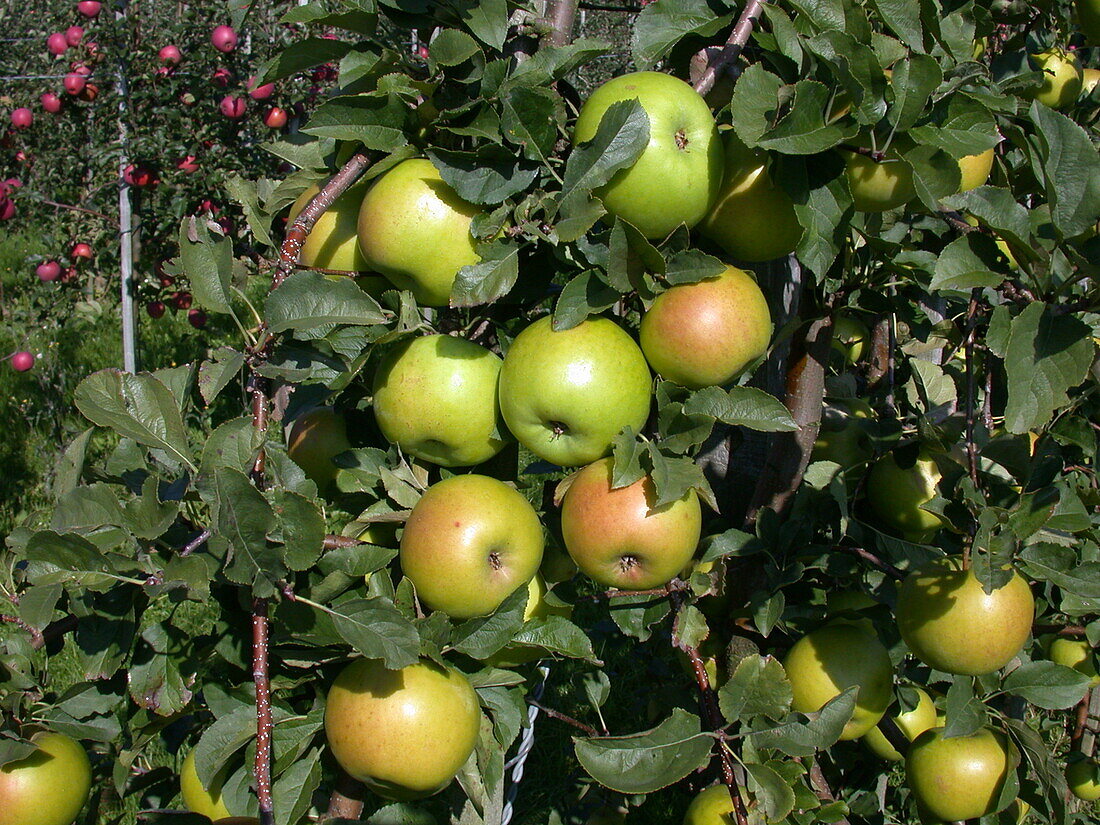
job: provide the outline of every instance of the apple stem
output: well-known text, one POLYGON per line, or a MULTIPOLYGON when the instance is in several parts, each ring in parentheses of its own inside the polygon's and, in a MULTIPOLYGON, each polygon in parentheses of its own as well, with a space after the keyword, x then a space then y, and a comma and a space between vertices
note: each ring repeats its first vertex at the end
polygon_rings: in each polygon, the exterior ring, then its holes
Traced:
POLYGON ((266 599, 254 598, 252 604, 253 650, 253 677, 256 693, 256 711, 257 727, 254 771, 259 807, 260 825, 274 825, 273 803, 271 781, 272 732, 272 719, 270 697, 270 683, 268 671, 268 603, 266 599))
POLYGON ((708 63, 706 68, 692 87, 701 95, 705 95, 711 91, 720 75, 724 72, 729 71, 740 55, 746 45, 756 23, 762 13, 764 4, 761 0, 748 0, 724 47, 708 63))

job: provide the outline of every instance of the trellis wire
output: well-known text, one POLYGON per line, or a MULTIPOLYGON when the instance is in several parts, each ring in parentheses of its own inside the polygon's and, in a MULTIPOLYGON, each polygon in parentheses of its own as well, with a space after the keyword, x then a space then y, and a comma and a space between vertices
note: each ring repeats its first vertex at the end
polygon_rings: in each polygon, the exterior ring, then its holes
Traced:
MULTIPOLYGON (((511 783, 507 791, 505 804, 502 809, 500 825, 508 825, 512 817, 514 805, 524 773, 525 763, 533 747, 535 738, 535 722, 540 712, 539 708, 531 704, 528 709, 528 725, 523 734, 516 754, 512 759, 505 763, 504 771, 512 770, 511 783)), ((542 677, 540 683, 535 687, 532 696, 537 703, 541 698, 546 686, 550 671, 548 666, 540 665, 538 669, 542 677)))

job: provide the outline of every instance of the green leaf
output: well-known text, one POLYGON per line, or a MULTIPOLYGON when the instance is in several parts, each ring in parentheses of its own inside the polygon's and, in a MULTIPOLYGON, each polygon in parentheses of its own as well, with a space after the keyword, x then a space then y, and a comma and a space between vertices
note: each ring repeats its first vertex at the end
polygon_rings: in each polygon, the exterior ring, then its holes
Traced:
POLYGON ((945 710, 946 720, 944 737, 968 736, 984 726, 987 720, 986 708, 975 694, 972 676, 955 676, 947 693, 945 710))
POLYGON ((365 657, 382 660, 388 669, 395 670, 412 664, 419 660, 419 637, 414 626, 388 600, 381 598, 353 599, 332 608, 331 617, 335 628, 343 639, 365 657))
POLYGON ((311 753, 296 761, 283 773, 276 778, 273 784, 272 791, 276 821, 285 822, 300 822, 310 808, 314 792, 319 788, 322 776, 320 749, 314 749, 311 753))
POLYGON ((827 748, 836 742, 854 711, 858 686, 853 686, 833 698, 817 714, 807 714, 811 720, 806 723, 794 721, 766 729, 753 731, 749 734, 755 748, 776 749, 792 757, 800 758, 811 756, 817 750, 827 748))
POLYGON ((591 315, 597 314, 611 307, 621 298, 621 294, 608 286, 598 278, 595 270, 589 270, 572 278, 561 291, 555 304, 552 323, 554 331, 561 331, 573 328, 581 323, 591 315))
MULTIPOLYGON (((842 121, 830 124, 825 119, 832 92, 823 84, 816 81, 801 80, 793 85, 793 98, 788 109, 775 124, 764 130, 754 142, 756 146, 790 155, 812 155, 828 150, 852 136, 855 127, 842 121)), ((734 100, 744 84, 744 74, 735 89, 734 100)), ((779 110, 779 100, 772 100, 772 108, 779 110)))
POLYGON ((992 239, 980 233, 972 232, 954 240, 942 251, 936 261, 932 280, 929 287, 930 291, 947 290, 966 290, 983 287, 995 287, 1003 281, 1004 277, 990 268, 990 262, 996 259, 998 251, 992 239))
POLYGON ((232 580, 241 584, 252 584, 257 588, 256 595, 266 597, 274 594, 276 581, 283 576, 277 552, 268 546, 268 534, 275 528, 276 520, 272 507, 244 473, 225 466, 215 468, 214 477, 216 496, 215 534, 228 542, 233 554, 225 574, 232 580))
POLYGON ((727 265, 717 258, 695 249, 689 249, 674 253, 667 259, 665 278, 669 285, 696 283, 703 280, 718 277, 726 270, 727 265))
POLYGON ((1047 661, 1036 661, 1024 664, 1012 671, 1004 680, 1003 687, 1005 691, 1020 696, 1033 705, 1049 710, 1062 710, 1073 706, 1081 701, 1089 687, 1089 677, 1073 669, 1047 661))
POLYGON ((408 144, 404 129, 410 110, 399 95, 379 93, 332 97, 316 110, 302 131, 307 134, 361 143, 366 149, 388 153, 393 152, 408 144))
POLYGON ((720 708, 725 719, 731 724, 761 716, 777 721, 785 717, 789 711, 793 696, 791 687, 782 664, 773 657, 754 654, 741 660, 734 672, 718 692, 720 708))
POLYGON ((173 396, 165 385, 148 374, 129 374, 116 369, 108 369, 94 373, 81 381, 74 392, 74 400, 81 413, 95 424, 112 429, 122 435, 147 446, 162 450, 191 469, 196 469, 190 456, 186 432, 179 409, 173 396))
MULTIPOLYGON (((924 52, 924 33, 919 14, 920 5, 906 0, 872 0, 871 5, 888 28, 914 52, 924 52)), ((913 58, 926 56, 921 54, 914 54, 913 58)), ((902 61, 901 69, 907 62, 902 61)))
POLYGON ((282 49, 257 72, 257 84, 269 83, 298 73, 321 64, 338 61, 352 49, 352 44, 337 40, 313 37, 310 37, 297 41, 282 49))
MULTIPOLYGON (((887 114, 888 121, 899 133, 907 130, 918 121, 932 95, 943 80, 942 72, 936 59, 930 56, 921 54, 911 54, 908 59, 900 61, 894 72, 891 83, 895 99, 887 114)), ((895 0, 883 0, 883 2, 892 2, 912 8, 913 4, 895 0)))
POLYGON ((272 237, 270 232, 271 222, 271 215, 265 211, 262 204, 267 203, 276 188, 276 182, 266 179, 250 181, 237 174, 231 174, 226 181, 226 189, 229 194, 241 207, 247 221, 249 229, 260 243, 267 246, 278 247, 278 243, 272 237))
POLYGON ((538 166, 521 161, 512 153, 508 153, 499 148, 489 146, 477 152, 461 152, 432 148, 425 152, 444 180, 463 200, 480 205, 495 205, 527 189, 538 175, 538 166))
POLYGON ((677 43, 689 36, 708 38, 722 30, 732 19, 733 15, 716 15, 712 7, 704 0, 658 0, 648 5, 644 5, 635 22, 631 48, 633 62, 638 69, 648 69, 668 54, 677 43))
POLYGON ((482 50, 473 37, 463 31, 452 28, 442 28, 432 40, 429 46, 429 54, 431 61, 442 66, 456 66, 468 60, 478 54, 482 54, 482 50))
POLYGON ((387 319, 378 303, 355 284, 351 278, 340 276, 329 276, 310 271, 300 271, 291 275, 269 297, 265 305, 265 317, 270 331, 276 334, 290 330, 311 330, 330 324, 370 325, 385 323, 387 319))
POLYGON ((713 495, 701 469, 692 458, 685 456, 665 456, 652 442, 646 446, 645 459, 649 466, 649 473, 653 481, 656 493, 652 507, 656 509, 684 499, 693 488, 696 492, 716 510, 713 495))
POLYGON ((522 148, 524 157, 548 165, 560 129, 565 119, 564 106, 561 99, 547 88, 511 85, 501 93, 502 116, 501 132, 508 141, 522 148))
POLYGON ((1080 598, 1091 601, 1100 600, 1100 562, 1078 563, 1076 554, 1073 549, 1049 544, 1038 544, 1024 548, 1019 557, 1027 574, 1036 578, 1047 581, 1080 598))
POLYGON ((1064 115, 1034 101, 1028 114, 1036 125, 1036 138, 1042 147, 1042 167, 1047 198, 1053 223, 1063 235, 1068 237, 1077 235, 1093 227, 1100 216, 1100 158, 1096 147, 1084 129, 1064 115))
POLYGON ((508 29, 509 10, 507 0, 478 0, 462 11, 463 22, 476 37, 488 46, 499 51, 503 49, 508 29))
POLYGON ((778 399, 759 389, 748 387, 736 387, 726 390, 716 387, 708 387, 692 393, 684 404, 683 411, 685 415, 706 415, 732 426, 744 426, 755 430, 767 432, 790 432, 799 429, 788 409, 778 399))
POLYGON ((203 361, 199 369, 198 387, 204 401, 209 405, 226 386, 236 377, 246 362, 244 354, 229 347, 220 347, 212 353, 212 360, 203 361))
POLYGON ((1057 315, 1043 302, 1032 302, 1013 320, 1004 363, 1008 374, 1008 399, 1005 411, 1005 425, 1011 433, 1021 434, 1033 429, 1039 430, 1049 421, 1054 412, 1069 402, 1068 390, 1083 382, 1096 353, 1091 328, 1073 315, 1057 315))
POLYGON ((453 643, 455 649, 476 659, 483 660, 495 653, 507 644, 524 623, 524 614, 529 596, 529 589, 525 583, 510 594, 491 615, 467 620, 456 628, 453 643))
POLYGON ((796 800, 794 792, 786 779, 770 766, 746 762, 745 767, 750 779, 749 789, 763 809, 768 822, 780 822, 794 809, 796 800))
POLYGON ((648 793, 673 784, 708 762, 714 739, 701 731, 699 718, 677 707, 666 720, 650 731, 623 737, 574 738, 576 755, 583 768, 599 783, 612 790, 626 794, 648 793))
POLYGON ((283 553, 283 561, 290 570, 303 571, 308 570, 317 562, 323 551, 323 545, 326 528, 324 516, 319 507, 310 499, 288 490, 279 490, 274 497, 274 509, 284 546, 283 553))
POLYGON ((627 426, 613 439, 612 450, 613 462, 612 466, 611 489, 618 489, 633 484, 645 476, 646 472, 642 465, 641 460, 646 451, 646 444, 638 439, 632 428, 627 426))
POLYGON ((592 646, 592 642, 582 629, 572 622, 561 616, 552 615, 526 621, 512 639, 509 647, 536 648, 552 654, 599 663, 592 646))
POLYGON ((55 465, 53 482, 51 491, 56 502, 74 490, 80 482, 84 470, 87 447, 95 428, 87 428, 73 439, 65 448, 55 465))
POLYGON ((506 295, 516 283, 519 275, 519 253, 522 247, 514 241, 498 240, 478 248, 483 260, 479 263, 463 266, 458 272, 451 290, 450 303, 451 307, 462 307, 477 306, 490 303, 506 295))
POLYGON ((593 190, 607 183, 615 173, 634 164, 649 142, 649 118, 637 99, 616 102, 605 111, 595 134, 591 140, 575 148, 567 162, 561 192, 561 203, 577 192, 593 190))

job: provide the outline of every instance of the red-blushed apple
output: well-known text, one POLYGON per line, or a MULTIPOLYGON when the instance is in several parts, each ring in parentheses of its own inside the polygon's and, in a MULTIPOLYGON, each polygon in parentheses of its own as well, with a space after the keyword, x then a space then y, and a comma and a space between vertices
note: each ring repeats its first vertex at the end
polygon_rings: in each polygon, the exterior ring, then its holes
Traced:
POLYGON ((179 310, 189 309, 192 305, 193 297, 191 293, 184 291, 178 291, 171 294, 170 299, 172 305, 174 309, 179 310))
POLYGON ((64 77, 63 82, 64 90, 69 94, 75 96, 80 94, 84 89, 87 84, 86 77, 76 72, 71 72, 64 77))
POLYGON ((612 320, 593 317, 568 330, 554 331, 550 316, 539 319, 520 332, 508 350, 501 370, 499 395, 502 414, 512 434, 538 457, 566 468, 588 464, 608 454, 614 438, 625 426, 640 432, 649 414, 653 383, 644 355, 631 337, 612 320))
MULTIPOLYGON (((909 710, 900 712, 892 717, 898 729, 911 741, 925 731, 937 725, 937 712, 934 704, 927 692, 919 688, 911 688, 916 697, 916 705, 909 710)), ((877 726, 870 730, 862 737, 864 743, 871 751, 884 760, 899 762, 904 759, 904 754, 900 753, 887 739, 877 726)))
POLYGON ((18 372, 25 372, 30 370, 33 366, 35 362, 35 356, 28 351, 21 351, 14 353, 11 357, 11 366, 18 372))
POLYGON ((215 70, 211 78, 212 83, 220 88, 227 88, 234 79, 233 73, 223 67, 215 70))
MULTIPOLYGON (((299 261, 302 266, 342 271, 357 272, 369 271, 370 267, 358 244, 358 221, 360 208, 369 183, 359 182, 348 189, 319 217, 301 249, 299 261)), ((288 217, 288 226, 292 225, 300 213, 320 191, 320 186, 315 184, 305 189, 291 207, 288 217)))
POLYGON ((246 86, 250 96, 253 100, 260 101, 266 100, 272 96, 275 90, 274 82, 256 86, 257 77, 251 76, 248 80, 246 86))
POLYGON ((656 490, 652 478, 646 476, 627 486, 612 490, 612 458, 605 458, 588 465, 572 478, 561 505, 561 523, 563 539, 567 550, 579 569, 599 584, 626 590, 643 590, 662 586, 672 580, 691 559, 698 545, 701 533, 701 509, 697 493, 691 488, 678 500, 655 508, 656 490))
POLYGON ((86 17, 93 18, 97 16, 101 10, 102 4, 99 0, 81 0, 76 4, 78 12, 86 17))
POLYGON ((970 735, 946 737, 943 726, 925 730, 910 746, 905 762, 906 781, 920 807, 936 820, 952 822, 976 819, 996 811, 999 797, 1009 771, 1014 769, 1019 757, 1015 747, 1010 745, 1004 734, 988 727, 979 729, 970 735))
POLYGON ((61 98, 53 92, 46 92, 41 95, 40 100, 42 106, 45 111, 52 114, 59 113, 63 106, 61 98))
POLYGON ((146 309, 147 313, 152 319, 157 319, 165 315, 166 307, 163 301, 155 300, 157 301, 151 301, 146 304, 146 309))
POLYGON ((332 460, 335 456, 351 448, 347 433, 346 422, 342 415, 330 407, 319 407, 300 415, 293 423, 287 437, 287 454, 317 486, 322 493, 330 487, 336 476, 338 469, 332 460))
POLYGON ((892 697, 893 669, 889 654, 870 626, 840 621, 820 628, 802 637, 792 646, 783 662, 793 695, 792 708, 800 713, 813 713, 851 686, 858 686, 855 710, 840 736, 840 740, 851 740, 864 735, 876 725, 886 712, 892 697))
POLYGON ((176 66, 182 61, 182 54, 177 45, 170 44, 162 47, 158 53, 158 58, 160 62, 169 66, 176 66))
POLYGON ((51 260, 40 263, 36 268, 35 272, 38 278, 44 282, 52 282, 61 276, 61 265, 56 261, 51 260))
POLYGON ((180 776, 181 795, 185 806, 190 812, 203 815, 214 820, 230 816, 230 812, 223 801, 222 794, 222 787, 225 780, 224 769, 214 776, 208 786, 203 785, 198 775, 195 762, 195 751, 191 749, 181 766, 180 776))
POLYGON ((481 262, 474 239, 470 233, 471 221, 483 210, 462 200, 445 182, 428 159, 409 159, 390 169, 376 180, 363 199, 358 218, 359 245, 370 267, 384 275, 398 288, 411 290, 417 302, 427 306, 448 306, 452 286, 459 268, 481 262))
POLYGON ((791 200, 784 190, 775 185, 769 172, 766 152, 748 149, 732 129, 728 129, 722 137, 725 154, 723 182, 715 203, 699 227, 701 233, 715 242, 736 259, 751 262, 767 261, 787 255, 794 251, 803 233, 791 200))
POLYGON ((85 102, 93 102, 98 97, 99 89, 95 84, 87 83, 83 89, 79 92, 78 97, 81 100, 85 102))
POLYGON ((241 118, 245 115, 247 108, 247 101, 243 98, 231 95, 224 96, 219 104, 219 111, 226 117, 232 120, 237 120, 241 118))
POLYGON ((150 187, 156 183, 156 174, 154 170, 148 166, 142 163, 130 164, 126 166, 123 172, 123 180, 132 186, 143 188, 150 187))
POLYGON ((46 42, 48 51, 55 56, 61 56, 66 52, 69 46, 64 33, 56 32, 49 35, 46 42))
POLYGON ((356 659, 339 673, 328 693, 325 712, 325 731, 328 745, 337 762, 350 775, 387 799, 409 800, 434 794, 448 785, 473 752, 478 739, 481 717, 477 695, 467 679, 459 671, 424 660, 398 670, 387 670, 379 660, 356 659))
POLYGON ((13 110, 10 116, 10 120, 13 127, 20 130, 28 128, 33 124, 33 114, 29 108, 21 107, 13 110))
POLYGON ((771 317, 765 297, 753 278, 738 268, 728 266, 720 276, 694 283, 675 285, 659 295, 642 318, 639 334, 641 348, 651 368, 665 378, 692 389, 728 383, 767 351, 772 331, 771 317))
POLYGON ((376 369, 373 392, 373 408, 381 433, 408 454, 442 466, 471 466, 493 458, 506 444, 505 429, 498 402, 498 380, 502 362, 496 354, 472 341, 447 335, 431 335, 406 340, 389 350, 376 369))
POLYGON ((76 259, 77 258, 91 260, 93 256, 93 251, 89 244, 83 242, 79 242, 74 244, 70 252, 70 258, 76 259))
POLYGON ((15 203, 9 198, 5 196, 0 196, 0 221, 6 221, 12 219, 16 213, 15 203))
POLYGON ((84 35, 84 29, 79 26, 75 25, 69 27, 64 34, 68 46, 73 47, 78 46, 82 40, 84 35))
POLYGON ((92 75, 92 69, 86 65, 82 64, 74 64, 72 67, 72 71, 87 78, 92 75))
POLYGON ((264 115, 263 121, 266 126, 273 129, 280 129, 284 127, 289 119, 286 110, 279 107, 270 107, 264 115))
POLYGON ((234 29, 227 25, 219 25, 212 30, 211 37, 211 42, 215 49, 223 53, 230 53, 236 48, 238 41, 238 36, 234 29))
POLYGON ((200 309, 189 309, 187 317, 188 323, 193 327, 197 329, 201 329, 205 328, 207 321, 206 313, 200 309))
POLYGON ((197 172, 200 168, 195 155, 188 155, 177 162, 177 168, 185 173, 190 174, 197 172))
POLYGON ((981 675, 996 671, 1008 664, 1019 652, 1030 636, 1035 610, 1035 602, 1027 581, 1014 570, 1006 585, 987 594, 973 569, 964 569, 961 558, 950 556, 934 560, 911 572, 899 586, 895 615, 900 635, 912 653, 930 667, 952 674, 981 675))
POLYGON ((1043 81, 1038 89, 1029 93, 1031 98, 1053 109, 1059 110, 1067 108, 1077 101, 1083 88, 1083 72, 1076 53, 1054 47, 1045 51, 1029 55, 1029 61, 1032 69, 1043 72, 1043 81))
POLYGON ((909 540, 917 542, 927 541, 943 524, 942 518, 935 513, 922 508, 936 497, 943 474, 936 455, 921 449, 912 464, 900 465, 896 453, 891 452, 878 459, 872 467, 867 479, 866 494, 870 508, 879 521, 909 540))
POLYGON ((717 198, 722 182, 724 158, 715 120, 705 100, 687 83, 668 74, 644 71, 618 76, 606 82, 593 92, 580 110, 573 134, 574 144, 582 144, 594 138, 605 112, 616 102, 637 99, 649 119, 649 142, 633 165, 615 173, 609 182, 595 192, 609 212, 631 223, 648 239, 662 239, 683 223, 691 228, 705 218, 717 198))
POLYGON ((38 732, 30 740, 39 748, 27 758, 7 763, 0 768, 0 825, 70 825, 79 815, 90 795, 92 775, 90 762, 82 745, 66 735, 52 732, 38 732))
POLYGON ((415 585, 418 598, 427 606, 457 619, 465 619, 492 613, 507 596, 528 583, 538 570, 543 556, 544 534, 537 513, 521 493, 497 479, 475 474, 453 476, 433 484, 413 507, 402 536, 399 555, 401 570, 415 585))

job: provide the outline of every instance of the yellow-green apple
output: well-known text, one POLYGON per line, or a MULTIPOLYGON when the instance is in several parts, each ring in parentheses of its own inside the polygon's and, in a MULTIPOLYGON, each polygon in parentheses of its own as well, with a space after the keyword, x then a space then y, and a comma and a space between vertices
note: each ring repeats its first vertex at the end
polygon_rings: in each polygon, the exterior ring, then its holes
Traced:
POLYGON ((925 731, 911 744, 905 762, 907 784, 920 806, 936 820, 952 822, 979 818, 996 810, 996 804, 1009 771, 1014 768, 1015 754, 1002 733, 987 727, 965 736, 946 737, 944 727, 935 727, 925 731))
POLYGON ((540 570, 540 575, 545 581, 553 583, 566 581, 571 579, 579 572, 576 565, 565 550, 551 542, 545 549, 543 561, 540 570))
POLYGON ((1092 68, 1083 68, 1083 76, 1082 95, 1091 95, 1100 80, 1100 69, 1092 68))
POLYGON ((63 734, 51 732, 40 732, 33 735, 30 740, 38 749, 28 757, 0 766, 0 825, 71 825, 87 801, 90 793, 92 776, 90 763, 84 748, 75 740, 63 734))
POLYGON ((865 463, 873 457, 873 449, 871 441, 871 432, 875 419, 874 412, 866 402, 859 399, 832 400, 823 412, 819 431, 811 457, 811 461, 833 461, 846 470, 865 463))
POLYGON ((319 407, 302 414, 293 422, 287 441, 288 455, 318 487, 322 492, 332 484, 338 470, 332 460, 336 455, 352 448, 347 436, 346 423, 342 415, 329 407, 319 407))
POLYGON ((874 727, 886 712, 892 697, 893 670, 888 652, 868 625, 838 622, 818 629, 804 636, 793 645, 783 662, 793 693, 792 709, 802 713, 813 713, 851 686, 858 686, 855 709, 851 718, 844 727, 840 740, 850 740, 862 736, 874 727))
POLYGON ((706 216, 718 194, 723 172, 723 153, 714 118, 705 100, 684 81, 664 73, 645 71, 616 76, 596 89, 581 108, 574 129, 574 144, 582 144, 593 138, 607 109, 617 102, 637 99, 649 118, 649 142, 633 165, 617 172, 608 183, 595 192, 609 212, 631 223, 648 239, 663 239, 682 223, 692 228, 706 216))
MULTIPOLYGON (((325 269, 358 272, 368 271, 369 266, 358 244, 357 228, 359 211, 367 186, 366 182, 361 182, 351 187, 332 204, 318 219, 302 247, 299 260, 303 266, 325 269)), ((297 217, 320 191, 320 186, 315 184, 305 189, 291 207, 288 217, 288 226, 292 225, 297 217)))
POLYGON ((894 453, 885 454, 873 465, 867 480, 867 499, 873 513, 882 523, 913 541, 926 541, 944 523, 940 516, 921 508, 937 496, 937 488, 943 476, 937 460, 929 453, 922 449, 911 466, 900 466, 894 453))
POLYGON ((377 179, 363 198, 358 217, 359 246, 369 266, 384 275, 398 288, 411 290, 417 302, 427 306, 447 306, 456 273, 464 266, 478 263, 481 259, 470 231, 472 219, 483 210, 463 200, 446 184, 430 161, 425 159, 409 159, 398 164, 377 179))
POLYGON ((481 727, 478 698, 468 680, 459 671, 424 660, 398 670, 387 670, 379 660, 357 659, 342 670, 328 692, 325 719, 326 738, 335 759, 346 772, 385 798, 404 800, 431 795, 447 786, 472 753, 481 727))
POLYGON ((840 315, 834 319, 832 335, 832 347, 841 354, 849 365, 855 365, 861 358, 872 335, 866 325, 858 319, 849 315, 840 315))
MULTIPOLYGON (((733 804, 729 788, 721 783, 709 787, 697 794, 690 803, 684 816, 683 825, 731 825, 736 822, 733 804)), ((745 804, 748 825, 763 825, 768 821, 757 805, 754 796, 744 788, 740 788, 740 793, 745 804)))
POLYGON ((214 821, 214 825, 260 825, 259 819, 252 817, 226 817, 228 818, 219 819, 214 821))
POLYGON ((472 341, 447 335, 429 335, 406 340, 389 350, 379 365, 374 378, 373 407, 378 425, 385 437, 407 453, 445 467, 468 466, 483 462, 497 454, 506 443, 498 399, 498 380, 502 362, 498 355, 472 341))
POLYGON ((1057 636, 1050 636, 1044 640, 1044 645, 1048 658, 1055 663, 1073 669, 1089 678, 1091 687, 1100 686, 1100 675, 1098 675, 1094 653, 1090 644, 1085 639, 1075 639, 1057 636))
POLYGON ((793 203, 785 191, 775 185, 768 170, 766 153, 749 149, 730 128, 722 136, 725 155, 725 167, 723 181, 715 203, 699 227, 701 233, 715 242, 736 259, 751 262, 767 261, 784 256, 794 251, 802 235, 803 230, 796 216, 793 203))
POLYGON ((1066 771, 1066 781, 1072 794, 1081 800, 1092 801, 1100 800, 1100 766, 1093 759, 1082 759, 1068 764, 1066 771))
POLYGON ((767 351, 772 331, 771 319, 766 299, 756 282, 745 272, 729 265, 719 277, 671 287, 657 296, 649 310, 642 317, 639 334, 642 351, 650 366, 665 378, 692 389, 725 384, 732 380, 767 351))
POLYGON ((605 318, 591 318, 568 330, 554 331, 550 317, 544 317, 525 328, 515 339, 506 353, 499 381, 500 408, 508 428, 517 440, 540 458, 564 467, 585 465, 609 453, 614 437, 626 426, 640 432, 649 414, 653 382, 644 355, 631 337, 613 321, 605 318))
POLYGON ((957 161, 960 171, 960 184, 957 191, 961 193, 982 186, 988 181, 994 163, 994 152, 992 148, 979 154, 965 156, 957 161))
POLYGON ((1064 109, 1076 102, 1080 95, 1083 87, 1083 72, 1076 55, 1056 47, 1029 56, 1032 68, 1043 73, 1043 83, 1038 89, 1029 93, 1032 98, 1054 109, 1064 109))
POLYGON ((590 464, 575 475, 563 499, 561 509, 561 529, 566 548, 580 570, 599 584, 626 590, 642 590, 658 587, 671 581, 692 558, 701 535, 701 509, 695 489, 690 489, 678 500, 655 508, 656 492, 652 479, 648 475, 627 486, 612 490, 613 459, 605 458, 590 464))
POLYGON ((899 587, 895 614, 900 634, 911 652, 930 667, 953 674, 980 675, 999 670, 1017 655, 1029 637, 1034 616, 1034 599, 1027 581, 1014 571, 1007 585, 988 594, 972 569, 964 569, 961 558, 952 556, 933 560, 909 574, 899 587))
POLYGON ((485 615, 494 611, 507 596, 528 583, 538 570, 542 559, 544 543, 543 529, 534 509, 523 495, 499 480, 481 475, 471 474, 450 477, 432 485, 415 505, 405 526, 400 545, 399 558, 402 571, 415 585, 418 597, 429 607, 459 619, 485 615))
POLYGON ((224 770, 219 772, 207 786, 203 785, 198 775, 195 760, 195 751, 191 749, 181 766, 180 773, 181 793, 184 805, 189 811, 206 816, 213 820, 229 817, 231 813, 224 803, 221 792, 225 777, 224 770))
MULTIPOLYGON (((895 723, 911 742, 924 731, 937 726, 937 715, 935 706, 927 692, 919 688, 914 688, 917 698, 917 704, 911 709, 892 716, 895 723)), ((904 757, 887 739, 877 726, 867 732, 863 737, 863 741, 871 751, 881 758, 890 761, 902 761, 904 757)))
POLYGON ((891 147, 883 159, 877 161, 870 156, 845 149, 840 150, 845 161, 846 173, 855 209, 864 212, 883 212, 899 207, 909 202, 916 195, 912 167, 903 160, 895 147, 891 147))

